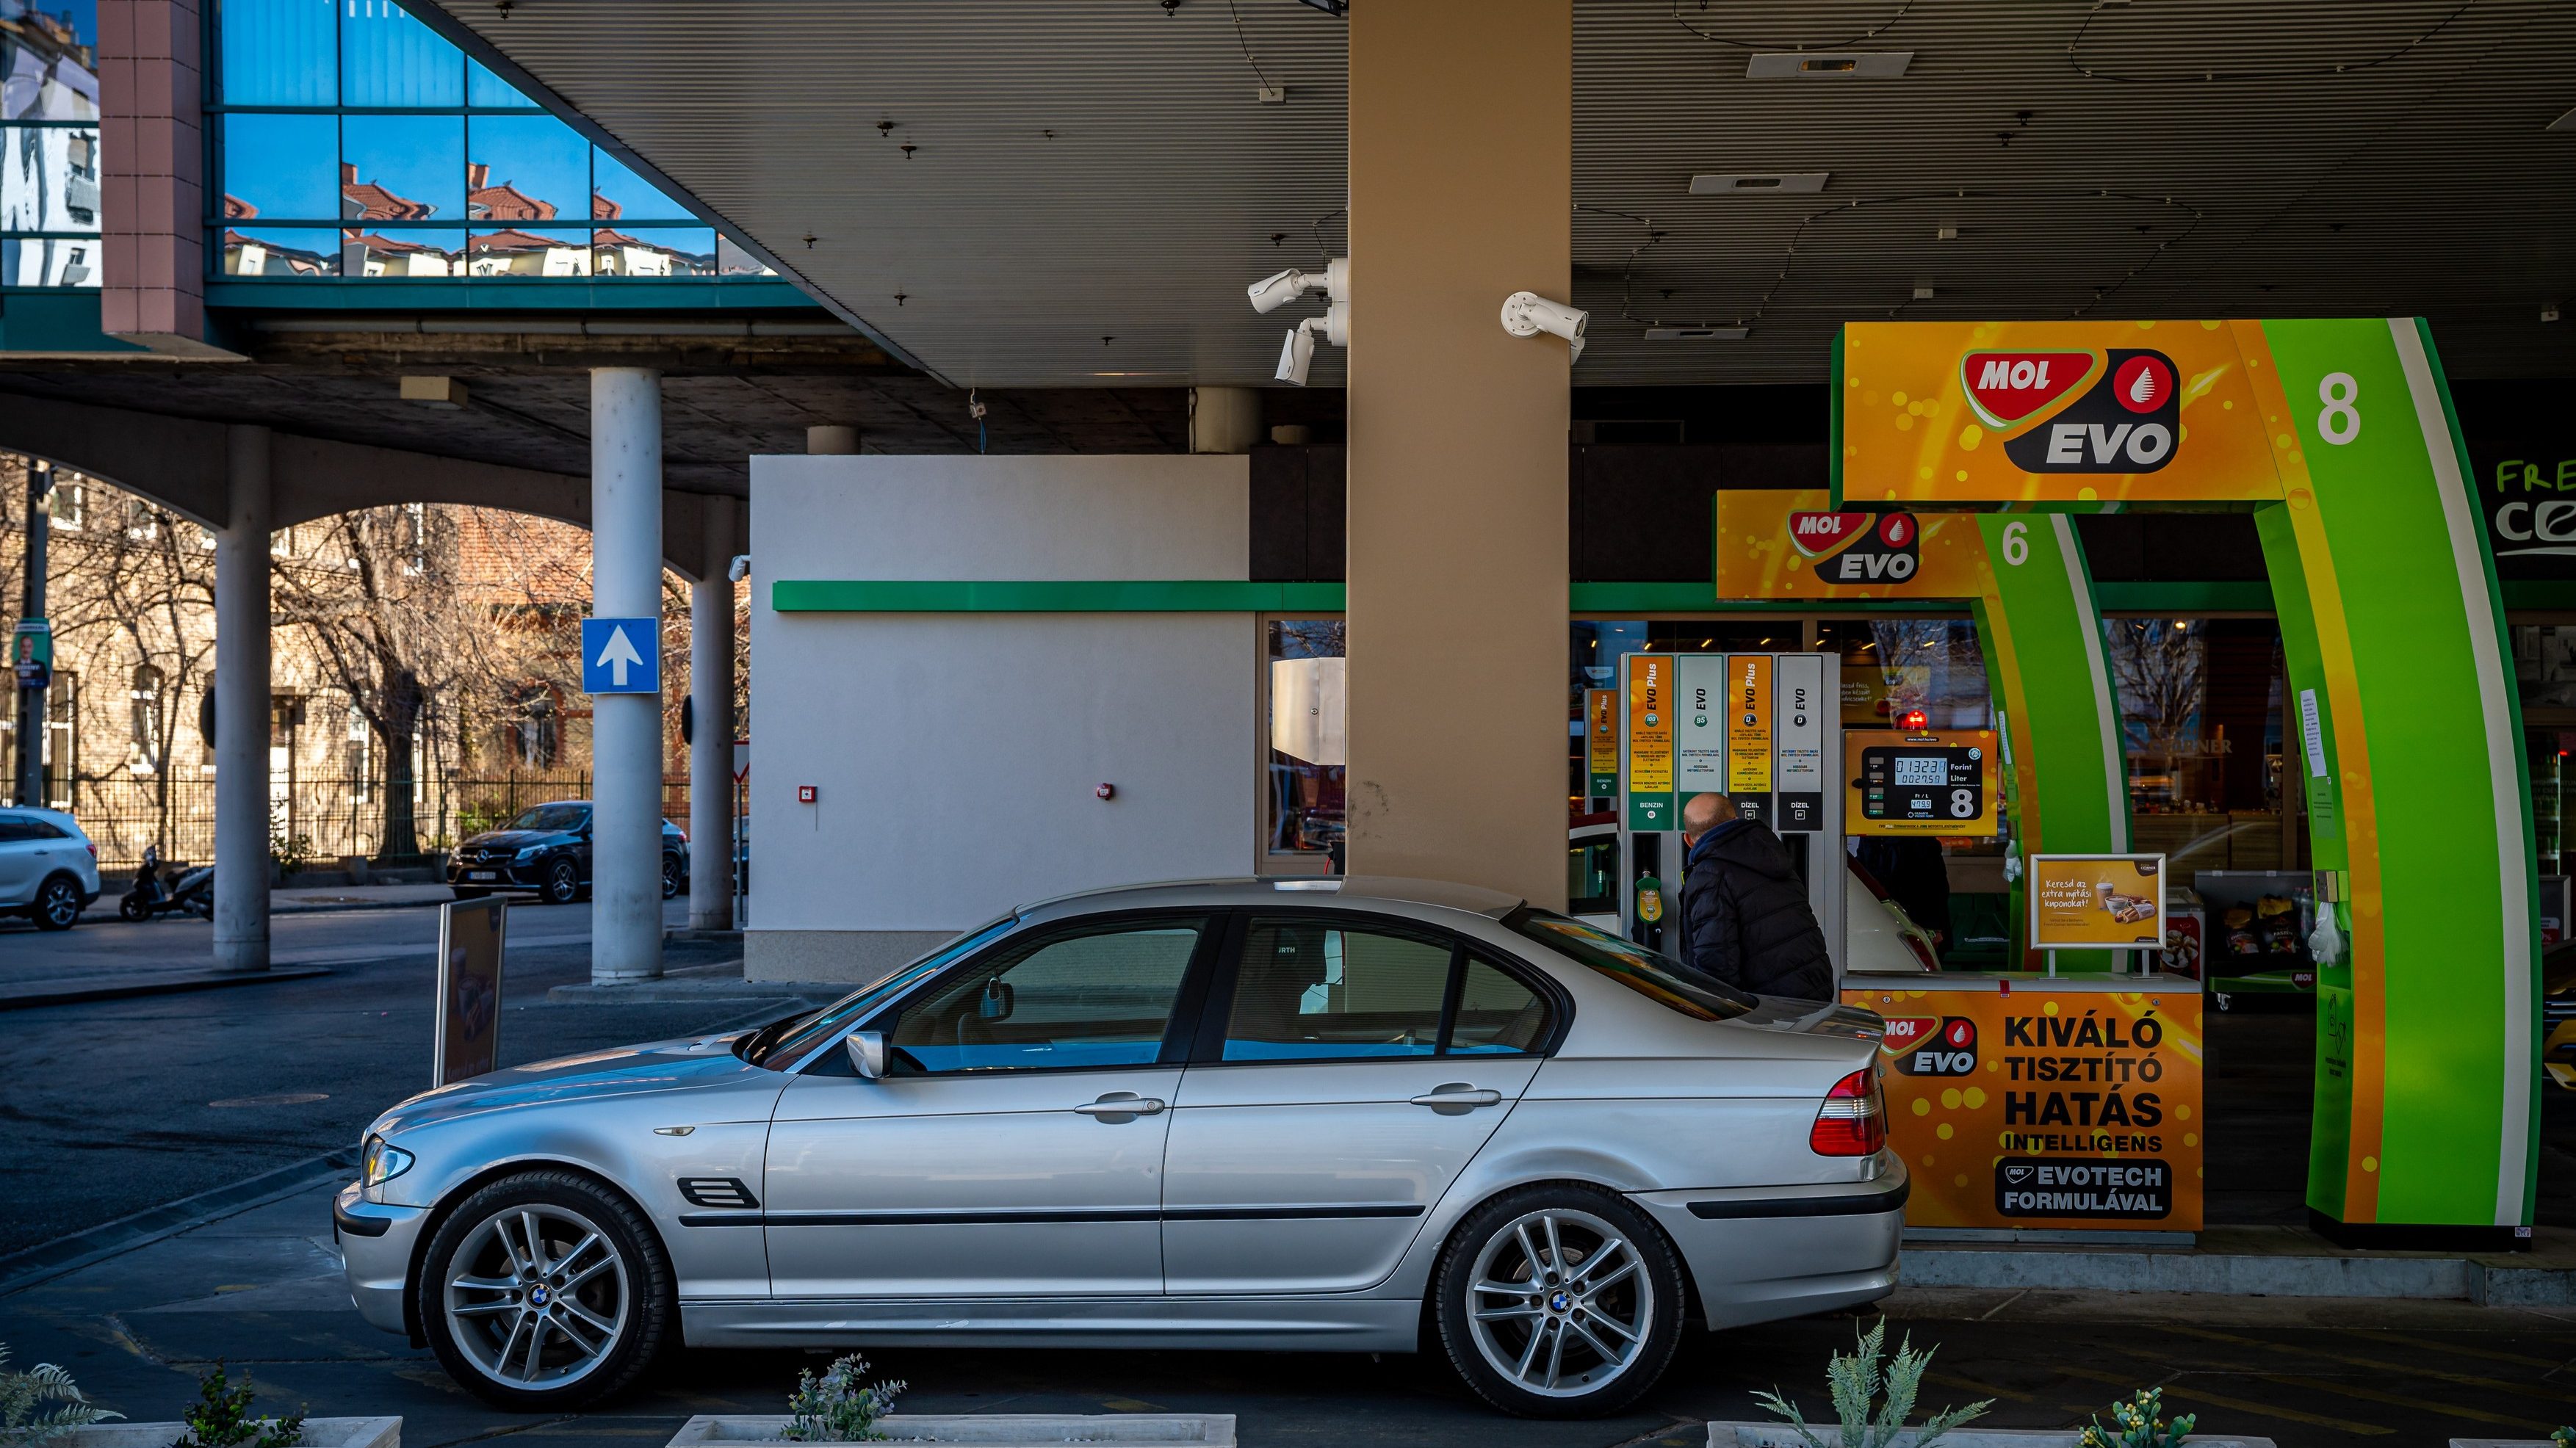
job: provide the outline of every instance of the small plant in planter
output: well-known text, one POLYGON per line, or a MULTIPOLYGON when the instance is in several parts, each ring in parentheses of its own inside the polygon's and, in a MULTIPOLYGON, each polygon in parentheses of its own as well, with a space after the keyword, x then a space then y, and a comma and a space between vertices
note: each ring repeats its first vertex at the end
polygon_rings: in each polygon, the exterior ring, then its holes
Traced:
MULTIPOLYGON (((1885 1448, 1903 1428, 1914 1407, 1921 1381, 1938 1347, 1917 1352, 1910 1348, 1910 1333, 1891 1360, 1883 1354, 1884 1318, 1859 1334, 1856 1353, 1832 1355, 1828 1370, 1831 1401, 1839 1421, 1839 1432, 1828 1440, 1810 1429, 1796 1405, 1775 1392, 1756 1394, 1756 1400, 1777 1417, 1787 1420, 1810 1448, 1885 1448)), ((1930 1416, 1918 1429, 1914 1448, 1928 1448, 1953 1428, 1982 1415, 1991 1405, 1992 1399, 1961 1407, 1946 1408, 1930 1416)))
POLYGON ((803 1442, 853 1442, 883 1439, 874 1426, 908 1385, 901 1381, 871 1384, 862 1381, 870 1367, 862 1355, 852 1354, 835 1360, 818 1382, 810 1370, 800 1371, 798 1388, 789 1401, 790 1421, 779 1434, 784 1439, 803 1442))
POLYGON ((2162 1419, 2161 1387, 2137 1390, 2127 1401, 2116 1402, 2110 1407, 2116 1425, 2105 1428, 2095 1417, 2081 1433, 2078 1448, 2180 1448, 2194 1427, 2197 1416, 2189 1414, 2178 1416, 2169 1425, 2162 1419))
POLYGON ((34 1448, 73 1430, 123 1415, 92 1405, 63 1367, 41 1363, 28 1372, 9 1369, 9 1348, 0 1343, 0 1443, 12 1448, 34 1448), (59 1405, 41 1414, 36 1410, 47 1402, 59 1405))
POLYGON ((2552 1431, 2550 1441, 2562 1448, 2576 1448, 2576 1427, 2563 1426, 2552 1431))
POLYGON ((199 1379, 199 1400, 183 1414, 184 1431, 171 1448, 294 1448, 302 1442, 305 1415, 302 1411, 284 1418, 255 1416, 250 1409, 256 1392, 247 1377, 238 1389, 229 1384, 223 1363, 218 1362, 199 1379))

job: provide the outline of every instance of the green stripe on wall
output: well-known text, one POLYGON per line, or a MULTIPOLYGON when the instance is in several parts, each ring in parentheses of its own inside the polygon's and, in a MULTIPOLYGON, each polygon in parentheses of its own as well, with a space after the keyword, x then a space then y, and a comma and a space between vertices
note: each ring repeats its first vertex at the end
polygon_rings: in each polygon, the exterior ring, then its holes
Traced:
MULTIPOLYGON (((1338 612, 1346 608, 1346 586, 1332 582, 1151 581, 1087 580, 1049 581, 952 581, 780 580, 771 585, 771 608, 784 612, 1338 612)), ((1698 582, 1574 582, 1569 587, 1569 613, 1631 617, 1661 613, 1918 613, 1950 610, 1904 601, 1717 603, 1710 584, 1698 582)), ((2141 612, 2187 616, 2213 612, 2270 612, 2272 599, 2265 583, 2156 583, 2095 584, 2099 608, 2105 612, 2141 612)))

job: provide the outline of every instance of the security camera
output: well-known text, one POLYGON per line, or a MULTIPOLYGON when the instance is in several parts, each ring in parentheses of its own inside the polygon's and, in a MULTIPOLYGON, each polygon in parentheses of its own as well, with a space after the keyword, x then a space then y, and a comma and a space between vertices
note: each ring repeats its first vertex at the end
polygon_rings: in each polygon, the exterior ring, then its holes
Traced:
POLYGON ((1275 373, 1276 380, 1300 387, 1305 386, 1315 346, 1311 320, 1287 331, 1275 373))
POLYGON ((1334 301, 1348 301, 1348 258, 1330 260, 1323 273, 1307 273, 1292 269, 1282 271, 1252 284, 1246 290, 1255 312, 1267 314, 1310 291, 1324 291, 1334 301))
POLYGON ((1532 292, 1520 291, 1508 297, 1501 308, 1501 325, 1511 336, 1532 337, 1543 331, 1567 340, 1579 355, 1588 321, 1588 313, 1546 299, 1532 292))
POLYGON ((751 561, 749 554, 733 555, 728 570, 728 581, 739 584, 749 574, 751 561))

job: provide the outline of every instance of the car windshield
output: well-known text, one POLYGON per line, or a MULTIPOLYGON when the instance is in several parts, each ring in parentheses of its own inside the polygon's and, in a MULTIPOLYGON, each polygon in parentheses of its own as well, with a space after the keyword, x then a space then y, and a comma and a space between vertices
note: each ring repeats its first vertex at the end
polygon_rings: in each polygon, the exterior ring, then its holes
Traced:
POLYGON ((524 812, 509 827, 516 830, 558 832, 578 829, 586 823, 590 811, 586 805, 566 803, 539 805, 524 812))
POLYGON ((1015 914, 1004 916, 961 935, 923 957, 807 1016, 787 1018, 745 1038, 738 1048, 749 1063, 773 1070, 786 1070, 836 1034, 914 984, 1004 934, 1018 922, 1015 914))
POLYGON ((1504 921, 1507 927, 1572 959, 1599 974, 1680 1013, 1710 1022, 1744 1015, 1758 1004, 1757 999, 1681 962, 1619 936, 1562 915, 1524 908, 1504 921))

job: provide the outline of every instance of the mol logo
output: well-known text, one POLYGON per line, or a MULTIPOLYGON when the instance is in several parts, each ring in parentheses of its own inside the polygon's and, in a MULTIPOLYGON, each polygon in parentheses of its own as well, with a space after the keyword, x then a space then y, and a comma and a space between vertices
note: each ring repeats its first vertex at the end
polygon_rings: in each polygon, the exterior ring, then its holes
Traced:
POLYGON ((1973 1020, 1960 1017, 1912 1018, 1906 1021, 1905 1039, 1900 1044, 1897 1020, 1890 1020, 1882 1046, 1894 1059, 1895 1068, 1904 1075, 1946 1077, 1971 1075, 1977 1070, 1977 1027, 1973 1020))
POLYGON ((2030 473, 2138 474, 2159 471, 2170 461, 2181 435, 2179 377, 2170 357, 2147 349, 2110 349, 2104 352, 1969 352, 1961 358, 1961 382, 1968 401, 1980 420, 2004 435, 2004 450, 2013 466, 2030 473))
POLYGON ((1851 585, 1901 583, 1913 578, 1920 566, 1920 524, 1910 513, 1792 512, 1789 521, 1790 543, 1804 556, 1816 560, 1816 576, 1827 583, 1851 585))

